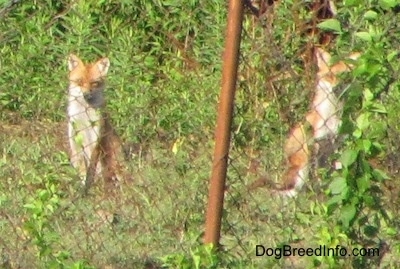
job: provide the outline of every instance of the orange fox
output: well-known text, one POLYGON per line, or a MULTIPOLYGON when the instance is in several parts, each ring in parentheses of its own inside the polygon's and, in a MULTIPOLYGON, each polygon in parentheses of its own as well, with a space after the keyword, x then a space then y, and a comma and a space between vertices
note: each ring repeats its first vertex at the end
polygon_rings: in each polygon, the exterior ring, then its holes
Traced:
MULTIPOLYGON (((314 133, 314 139, 319 140, 327 137, 333 139, 336 137, 341 121, 338 114, 340 107, 338 99, 332 89, 338 84, 337 75, 345 71, 349 71, 352 66, 341 61, 332 66, 330 64, 331 57, 329 53, 320 48, 316 48, 315 52, 318 68, 317 79, 317 83, 311 111, 307 114, 306 119, 313 127, 314 133)), ((353 53, 349 58, 355 60, 361 55, 358 53, 353 53)))
POLYGON ((103 92, 105 87, 105 77, 110 66, 110 62, 108 58, 103 58, 92 64, 84 64, 76 55, 70 55, 68 60, 69 76, 68 117, 68 132, 70 148, 70 157, 72 165, 77 169, 86 187, 90 186, 96 176, 102 174, 105 181, 105 187, 111 184, 113 185, 123 180, 123 174, 122 159, 123 154, 121 142, 118 136, 112 126, 108 114, 104 111, 105 101, 103 92))
POLYGON ((310 167, 309 162, 309 145, 308 139, 313 136, 309 134, 311 134, 310 126, 306 124, 300 124, 292 129, 286 141, 284 151, 287 164, 287 169, 282 177, 283 185, 279 190, 280 194, 282 194, 286 196, 293 197, 297 194, 297 190, 301 188, 305 181, 308 177, 310 167))
MULTIPOLYGON (((306 122, 293 128, 285 144, 285 156, 287 160, 288 167, 282 179, 283 185, 279 190, 280 194, 293 197, 308 178, 310 166, 310 155, 309 146, 313 145, 314 155, 319 151, 318 141, 325 139, 330 139, 332 144, 337 136, 339 127, 341 123, 340 116, 338 115, 340 108, 339 102, 333 90, 338 82, 336 75, 350 70, 351 66, 341 61, 331 66, 330 61, 331 57, 329 53, 320 48, 316 48, 314 53, 317 61, 318 68, 314 98, 311 106, 311 110, 306 116, 306 122), (313 130, 308 133, 308 125, 313 130)), ((358 53, 354 53, 349 58, 355 60, 361 55, 358 53)))

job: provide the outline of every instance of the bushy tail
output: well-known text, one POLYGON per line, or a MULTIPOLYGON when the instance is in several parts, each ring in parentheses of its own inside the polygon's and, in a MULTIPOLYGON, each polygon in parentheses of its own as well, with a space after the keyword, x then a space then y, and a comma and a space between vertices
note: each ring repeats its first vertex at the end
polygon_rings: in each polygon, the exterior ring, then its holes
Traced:
POLYGON ((307 125, 299 124, 292 129, 289 136, 286 141, 285 146, 285 156, 287 164, 287 168, 285 172, 282 177, 282 185, 275 190, 279 193, 283 195, 292 197, 296 195, 298 190, 303 186, 304 182, 308 179, 309 169, 309 161, 310 157, 309 150, 309 146, 308 146, 310 138, 312 138, 311 126, 307 125))

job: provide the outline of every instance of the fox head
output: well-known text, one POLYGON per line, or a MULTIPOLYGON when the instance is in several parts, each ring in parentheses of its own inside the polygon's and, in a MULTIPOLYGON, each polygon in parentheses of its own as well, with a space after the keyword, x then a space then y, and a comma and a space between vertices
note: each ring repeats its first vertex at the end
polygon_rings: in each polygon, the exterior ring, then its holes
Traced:
POLYGON ((70 73, 69 72, 70 89, 73 88, 74 89, 84 96, 85 100, 91 105, 96 107, 102 105, 104 101, 103 98, 103 92, 105 85, 105 77, 107 74, 110 64, 109 58, 102 58, 94 63, 84 64, 80 58, 73 54, 71 54, 68 59, 68 66, 70 73))
MULTIPOLYGON (((353 65, 340 61, 333 65, 331 65, 331 55, 327 52, 321 48, 316 48, 314 53, 317 61, 318 69, 318 74, 317 72, 318 79, 322 79, 329 82, 333 86, 337 85, 337 80, 336 75, 345 72, 350 71, 353 67, 353 65)), ((360 57, 361 54, 357 52, 350 55, 347 59, 355 60, 360 57)))

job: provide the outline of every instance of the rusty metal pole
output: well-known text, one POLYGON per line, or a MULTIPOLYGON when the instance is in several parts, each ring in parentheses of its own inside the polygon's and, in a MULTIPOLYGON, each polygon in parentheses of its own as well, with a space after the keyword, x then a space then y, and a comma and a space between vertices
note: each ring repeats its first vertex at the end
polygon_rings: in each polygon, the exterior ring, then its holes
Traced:
POLYGON ((225 186, 225 180, 227 172, 227 164, 229 152, 231 133, 231 126, 233 115, 233 110, 239 58, 241 36, 244 6, 243 0, 230 0, 229 5, 225 43, 225 48, 223 58, 222 83, 215 135, 215 145, 212 172, 210 181, 208 206, 206 216, 204 243, 208 244, 211 243, 215 246, 219 245, 225 186))

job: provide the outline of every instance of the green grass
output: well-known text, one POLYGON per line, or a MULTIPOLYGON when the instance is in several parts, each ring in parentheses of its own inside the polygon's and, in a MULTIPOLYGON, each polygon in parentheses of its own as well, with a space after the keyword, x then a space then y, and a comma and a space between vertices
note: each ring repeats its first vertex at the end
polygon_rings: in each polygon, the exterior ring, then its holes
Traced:
POLYGON ((302 1, 284 1, 263 21, 255 21, 249 14, 245 17, 226 192, 220 253, 216 254, 202 246, 209 179, 211 173, 215 124, 220 86, 224 32, 226 21, 226 5, 216 1, 134 1, 80 1, 76 2, 41 0, 14 4, 2 3, 0 9, 0 110, 0 268, 155 268, 162 265, 171 268, 237 268, 280 268, 292 265, 297 268, 350 268, 381 267, 394 268, 400 264, 399 221, 398 155, 399 119, 398 51, 400 36, 395 30, 399 17, 391 8, 391 1, 349 1, 337 3, 342 32, 330 48, 331 53, 343 59, 350 51, 362 51, 363 55, 353 73, 342 76, 343 86, 351 85, 344 95, 343 142, 335 158, 348 160, 341 171, 318 170, 296 200, 284 201, 272 197, 268 188, 248 189, 249 185, 263 176, 278 182, 283 171, 282 150, 288 129, 303 118, 308 109, 314 84, 315 67, 303 56, 314 40, 303 35, 303 23, 310 16, 302 7, 302 1), (66 128, 67 56, 75 52, 87 62, 106 55, 112 60, 106 89, 107 107, 118 134, 132 148, 129 167, 135 182, 123 190, 119 197, 109 198, 98 188, 93 188, 87 196, 82 196, 80 180, 69 163, 66 128), (381 260, 370 258, 295 257, 282 259, 255 256, 255 246, 259 244, 273 248, 288 245, 295 247, 342 246, 347 247, 376 247, 384 243, 391 247, 381 260), (346 192, 335 192, 335 182, 346 182, 346 192))

